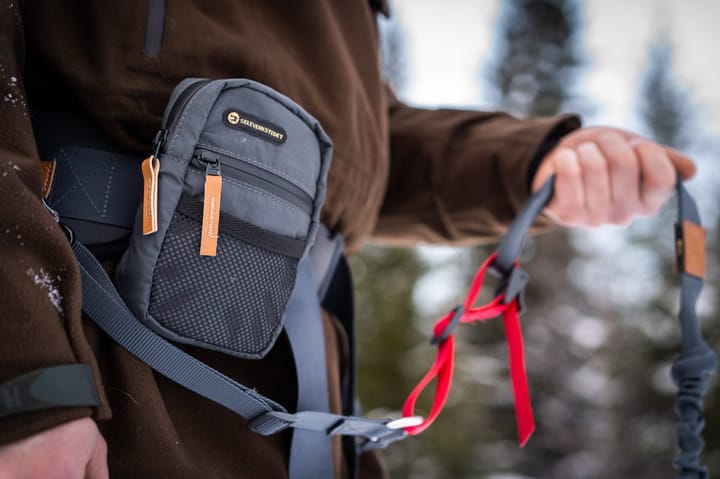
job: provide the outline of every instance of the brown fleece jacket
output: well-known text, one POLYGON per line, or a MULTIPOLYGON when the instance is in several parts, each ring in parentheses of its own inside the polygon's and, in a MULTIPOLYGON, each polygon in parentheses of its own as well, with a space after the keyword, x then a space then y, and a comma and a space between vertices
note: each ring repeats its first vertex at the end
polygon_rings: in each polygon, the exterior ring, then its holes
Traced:
MULTIPOLYGON (((94 415, 109 446, 109 462, 112 478, 149 477, 286 477, 289 431, 267 438, 248 431, 243 419, 157 375, 118 346, 81 315, 80 279, 74 256, 62 231, 41 205, 39 163, 29 117, 31 110, 85 111, 111 135, 120 147, 146 157, 172 88, 185 77, 246 77, 265 83, 293 99, 319 120, 336 145, 322 221, 347 237, 350 251, 370 236, 390 242, 462 242, 496 238, 526 199, 529 167, 543 143, 579 126, 576 117, 521 120, 502 113, 417 109, 404 105, 385 92, 379 68, 375 7, 364 0, 317 0, 169 1, 160 25, 148 23, 148 1, 79 0, 60 2, 37 0, 21 5, 15 0, 3 2, 0 12, 0 383, 38 368, 78 362, 92 364, 102 401, 100 408, 64 408, 18 415, 0 420, 0 445, 79 417, 94 415)), ((282 336, 270 354, 261 361, 242 360, 188 346, 184 349, 233 378, 288 406, 295 403, 294 368, 288 343, 282 336)), ((335 330, 325 314, 331 408, 339 410, 339 349, 335 330)), ((382 466, 371 457, 363 461, 362 477, 383 477, 382 466)), ((342 471, 338 448, 337 468, 342 471)))

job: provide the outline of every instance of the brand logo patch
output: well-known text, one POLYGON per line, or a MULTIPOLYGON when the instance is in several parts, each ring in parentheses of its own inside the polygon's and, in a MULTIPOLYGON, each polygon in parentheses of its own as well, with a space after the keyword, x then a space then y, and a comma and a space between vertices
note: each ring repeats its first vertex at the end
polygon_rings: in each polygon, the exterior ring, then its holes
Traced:
POLYGON ((224 121, 226 125, 234 129, 241 130, 260 138, 280 145, 286 141, 287 135, 284 129, 270 122, 258 118, 238 110, 227 110, 224 115, 224 121))

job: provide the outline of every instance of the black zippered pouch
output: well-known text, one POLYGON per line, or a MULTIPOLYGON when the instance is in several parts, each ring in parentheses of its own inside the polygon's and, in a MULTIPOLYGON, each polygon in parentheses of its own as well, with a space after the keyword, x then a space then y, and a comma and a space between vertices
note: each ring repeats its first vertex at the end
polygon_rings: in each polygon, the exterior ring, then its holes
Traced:
POLYGON ((324 198, 332 145, 317 121, 290 99, 264 85, 245 79, 214 80, 186 79, 173 92, 155 142, 153 155, 143 162, 145 189, 129 246, 116 271, 115 284, 130 308, 145 324, 169 339, 245 358, 262 358, 270 349, 281 331, 285 310, 297 280, 299 263, 309 251, 319 225, 319 214, 324 198))

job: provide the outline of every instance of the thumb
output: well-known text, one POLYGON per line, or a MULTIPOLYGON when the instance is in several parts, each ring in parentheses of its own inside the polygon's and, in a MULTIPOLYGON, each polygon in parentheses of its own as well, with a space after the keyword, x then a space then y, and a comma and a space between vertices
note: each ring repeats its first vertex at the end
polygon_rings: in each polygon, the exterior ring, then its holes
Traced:
POLYGON ((109 474, 107 462, 107 445, 103 438, 98 433, 98 440, 96 441, 94 449, 90 458, 86 466, 85 475, 85 479, 109 479, 109 474))
POLYGON ((540 164, 532 181, 531 191, 534 192, 541 188, 550 176, 556 173, 557 169, 556 162, 563 155, 568 154, 568 148, 556 148, 549 154, 542 159, 540 164))

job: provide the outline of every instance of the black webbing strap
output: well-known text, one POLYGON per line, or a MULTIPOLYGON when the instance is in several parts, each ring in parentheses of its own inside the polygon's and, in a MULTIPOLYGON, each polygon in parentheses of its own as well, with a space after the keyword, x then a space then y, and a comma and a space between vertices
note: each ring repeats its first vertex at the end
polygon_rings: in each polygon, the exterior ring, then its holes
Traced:
POLYGON ((380 448, 405 437, 401 420, 383 419, 379 420, 321 412, 305 411, 291 414, 281 405, 222 374, 179 349, 142 324, 127 308, 101 266, 89 251, 76 241, 73 248, 79 263, 82 280, 83 310, 101 329, 132 354, 158 372, 179 384, 231 410, 247 419, 252 430, 265 435, 276 433, 289 427, 321 432, 332 435, 358 435, 364 442, 364 449, 380 448))
POLYGON ((100 404, 98 395, 90 366, 85 364, 67 364, 33 371, 14 378, 0 385, 0 418, 27 412, 62 407, 92 407, 100 404))
MULTIPOLYGON (((689 248, 700 246, 690 244, 690 238, 683 237, 683 232, 688 228, 701 231, 701 223, 696 204, 683 185, 679 180, 676 186, 678 202, 678 218, 676 243, 680 278, 680 304, 679 317, 683 349, 672 368, 672 378, 678 388, 676 410, 680 419, 677 429, 679 452, 673 462, 674 467, 680 470, 680 479, 707 479, 708 469, 700 464, 699 457, 704 445, 701 433, 704 426, 703 413, 703 398, 706 392, 709 378, 716 368, 717 356, 702 338, 700 326, 695 312, 697 300, 703 285, 702 275, 694 274, 684 266, 684 259, 690 253, 689 248)), ((491 267, 511 284, 511 274, 520 269, 513 267, 520 254, 523 242, 532 223, 552 197, 555 179, 554 175, 529 199, 498 246, 496 259, 491 267)), ((697 269, 704 269, 704 242, 698 254, 702 263, 697 269)))

